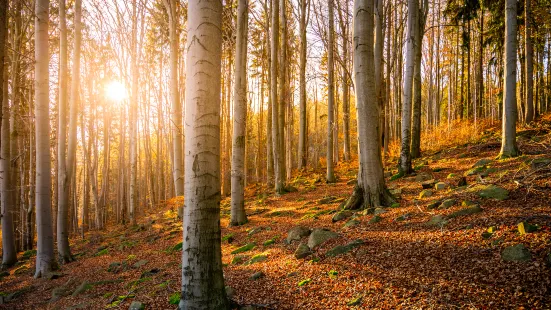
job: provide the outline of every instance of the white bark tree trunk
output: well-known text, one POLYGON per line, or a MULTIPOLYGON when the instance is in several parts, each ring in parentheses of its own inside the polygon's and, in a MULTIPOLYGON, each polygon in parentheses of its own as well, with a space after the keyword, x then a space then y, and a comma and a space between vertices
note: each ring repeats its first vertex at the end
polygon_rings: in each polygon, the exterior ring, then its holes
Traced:
POLYGON ((280 111, 278 96, 278 65, 279 33, 279 0, 272 0, 272 13, 271 52, 271 91, 272 115, 272 122, 271 126, 272 132, 272 146, 274 169, 274 181, 276 194, 284 194, 284 178, 283 174, 284 170, 282 169, 283 155, 280 142, 279 119, 279 109, 280 111))
POLYGON ((233 130, 231 176, 231 215, 230 226, 244 225, 247 221, 244 205, 244 195, 245 151, 245 141, 247 113, 247 60, 248 4, 248 0, 238 0, 237 24, 235 64, 234 100, 233 111, 233 130))
POLYGON ((222 1, 190 1, 188 9, 188 40, 186 60, 185 149, 185 199, 183 228, 182 275, 182 292, 179 309, 227 309, 228 301, 226 297, 222 270, 220 219, 220 109, 222 32, 221 34, 222 1))
POLYGON ((517 0, 506 0, 505 15, 505 53, 504 58, 505 64, 504 73, 503 108, 502 131, 502 145, 499 157, 503 158, 519 156, 519 151, 516 142, 517 101, 516 95, 517 52, 517 0))
POLYGON ((37 245, 36 268, 35 277, 37 278, 45 275, 53 269, 55 262, 54 256, 53 235, 51 207, 51 170, 49 108, 49 36, 48 32, 49 24, 49 0, 36 0, 35 5, 35 98, 35 109, 36 173, 36 211, 37 245))
POLYGON ((532 20, 531 11, 531 0, 525 0, 525 38, 526 76, 526 113, 525 122, 528 123, 532 122, 534 119, 534 89, 533 73, 534 69, 533 62, 533 54, 532 33, 531 18, 532 20))
POLYGON ((138 80, 137 47, 137 22, 138 17, 137 10, 137 1, 133 0, 133 8, 131 48, 131 77, 132 83, 131 87, 130 110, 130 121, 129 125, 130 137, 130 175, 129 198, 129 217, 132 225, 136 224, 136 210, 138 201, 137 196, 137 163, 138 143, 137 139, 138 131, 137 117, 138 111, 138 80))
POLYGON ((307 111, 306 106, 307 102, 306 91, 306 62, 307 42, 306 29, 307 23, 306 18, 307 12, 307 7, 309 3, 309 0, 301 0, 299 4, 300 8, 300 20, 299 24, 300 42, 300 55, 299 94, 299 100, 300 98, 299 107, 300 112, 299 119, 299 131, 298 154, 298 168, 299 170, 307 166, 307 111))
POLYGON ((401 145, 399 171, 402 174, 408 174, 412 172, 410 149, 411 151, 412 101, 412 97, 413 81, 415 61, 415 34, 418 15, 418 0, 408 0, 408 14, 407 23, 406 46, 406 57, 405 70, 402 93, 401 129, 401 145))

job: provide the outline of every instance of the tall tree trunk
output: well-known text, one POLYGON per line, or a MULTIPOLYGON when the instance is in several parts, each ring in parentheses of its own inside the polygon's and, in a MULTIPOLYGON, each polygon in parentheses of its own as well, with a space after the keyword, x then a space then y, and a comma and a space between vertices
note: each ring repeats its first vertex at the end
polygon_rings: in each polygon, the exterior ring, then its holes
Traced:
POLYGON ((532 31, 532 27, 531 23, 532 15, 531 0, 525 0, 525 46, 526 68, 526 72, 525 76, 526 80, 526 109, 525 122, 528 123, 532 122, 534 119, 534 93, 533 70, 534 72, 533 58, 532 31))
POLYGON ((49 108, 49 36, 48 32, 49 24, 49 0, 36 0, 35 7, 35 96, 36 152, 36 211, 37 245, 36 268, 35 277, 38 278, 44 276, 52 270, 55 264, 54 254, 52 221, 51 208, 51 170, 49 108))
POLYGON ((328 101, 327 124, 328 128, 327 137, 327 150, 326 161, 327 165, 326 180, 329 183, 334 183, 336 180, 334 172, 333 150, 334 139, 333 132, 335 124, 334 118, 335 114, 334 108, 335 98, 334 89, 335 85, 334 80, 334 5, 333 0, 328 0, 328 15, 329 19, 328 40, 328 47, 327 51, 328 55, 328 60, 327 64, 328 68, 328 101))
POLYGON ((411 158, 418 158, 421 154, 420 146, 421 142, 421 115, 422 93, 421 67, 422 55, 422 45, 424 33, 426 18, 428 11, 428 0, 421 0, 422 4, 419 10, 416 20, 416 28, 414 38, 415 41, 414 46, 414 66, 413 89, 413 114, 411 140, 411 158))
MULTIPOLYGON (((2 103, 1 107, 3 120, 0 124, 0 140, 2 140, 0 147, 0 196, 1 214, 2 238, 2 269, 12 266, 17 262, 17 255, 14 231, 13 215, 14 211, 14 200, 15 186, 11 171, 11 154, 10 149, 11 145, 10 140, 10 115, 8 91, 8 66, 2 66, 2 86, 2 103)), ((0 28, 5 28, 6 22, 0 16, 0 28)), ((4 8, 0 7, 0 14, 2 16, 4 8)), ((0 58, 0 62, 4 63, 4 59, 0 58)), ((6 42, 5 37, 1 42, 6 42)), ((3 2, 0 6, 4 5, 3 2)))
MULTIPOLYGON (((383 51, 384 47, 383 26, 383 0, 375 0, 374 6, 375 24, 374 53, 374 67, 375 89, 375 97, 379 106, 379 110, 381 113, 378 118, 379 128, 383 128, 384 124, 384 118, 383 93, 382 81, 383 77, 383 51)), ((378 140, 382 148, 383 142, 382 138, 383 131, 379 129, 380 136, 378 140)))
POLYGON ((380 143, 379 140, 380 130, 379 126, 380 106, 376 96, 374 61, 374 40, 373 35, 374 29, 373 0, 354 0, 354 27, 353 31, 354 45, 354 70, 356 98, 357 102, 359 154, 360 161, 358 183, 351 198, 347 202, 347 208, 355 208, 361 206, 365 208, 372 208, 390 204, 393 200, 386 188, 384 182, 380 143))
POLYGON ((411 127, 412 123, 411 119, 412 107, 412 97, 413 81, 415 65, 415 39, 417 27, 418 13, 419 13, 418 6, 419 8, 418 0, 408 0, 408 13, 407 24, 406 47, 406 57, 405 72, 403 84, 402 95, 401 131, 401 145, 399 169, 400 174, 408 174, 412 172, 411 157, 411 127))
POLYGON ((188 8, 188 37, 192 38, 187 46, 185 125, 185 201, 183 229, 185 242, 182 254, 182 293, 178 309, 228 309, 228 302, 225 291, 222 267, 220 217, 220 111, 221 68, 222 36, 221 32, 222 8, 222 1, 191 1, 188 8), (207 22, 211 27, 200 26, 207 22))
POLYGON ((135 214, 138 202, 137 193, 137 175, 138 171, 137 164, 138 143, 137 139, 138 131, 137 117, 138 103, 138 80, 137 47, 137 25, 138 21, 137 6, 137 0, 133 0, 132 5, 132 22, 131 55, 131 75, 132 83, 131 88, 130 111, 130 122, 129 126, 130 136, 130 175, 129 198, 129 217, 132 225, 136 224, 136 214, 135 214))
POLYGON ((307 152, 307 114, 306 79, 306 65, 307 39, 306 32, 307 20, 306 22, 307 8, 309 5, 309 0, 301 0, 299 4, 300 8, 300 20, 299 24, 300 42, 300 53, 299 96, 300 100, 299 105, 300 114, 299 119, 299 133, 298 156, 298 169, 306 168, 308 155, 307 152))
POLYGON ((517 44, 517 0, 506 0, 505 15, 505 53, 504 57, 505 63, 504 73, 503 108, 502 131, 502 143, 499 157, 503 158, 510 157, 514 157, 519 155, 519 151, 516 142, 516 127, 517 113, 516 90, 516 74, 517 56, 516 52, 517 44))
MULTIPOLYGON (((0 72, 2 76, 0 79, 0 94, 3 94, 4 80, 3 82, 4 77, 3 75, 5 62, 6 45, 7 47, 6 41, 8 37, 8 30, 7 26, 8 22, 8 14, 9 0, 0 0, 0 42, 3 42, 0 45, 0 72)), ((2 125, 3 119, 2 113, 3 112, 1 107, 0 110, 0 129, 2 125)), ((2 143, 0 138, 0 148, 2 143)))
POLYGON ((231 177, 232 175, 231 188, 231 215, 230 226, 244 225, 247 221, 244 204, 244 175, 245 171, 244 167, 245 163, 245 141, 247 114, 247 60, 248 16, 248 0, 238 0, 237 24, 235 66, 234 100, 233 111, 233 131, 231 177))
POLYGON ((285 190, 285 182, 287 178, 286 171, 287 173, 286 164, 286 147, 285 140, 286 116, 287 106, 290 98, 288 90, 289 88, 287 74, 288 63, 287 62, 287 19, 286 0, 280 0, 280 7, 279 5, 281 39, 279 43, 280 57, 278 70, 279 70, 278 80, 279 86, 279 111, 278 109, 279 116, 278 129, 279 133, 278 140, 279 138, 280 162, 279 167, 281 171, 283 185, 282 189, 285 190))
POLYGON ((284 171, 282 165, 283 159, 283 155, 280 142, 279 119, 279 115, 278 84, 278 60, 279 38, 279 0, 272 0, 272 13, 271 52, 271 94, 270 98, 272 103, 272 146, 275 180, 275 190, 277 194, 284 194, 284 171))

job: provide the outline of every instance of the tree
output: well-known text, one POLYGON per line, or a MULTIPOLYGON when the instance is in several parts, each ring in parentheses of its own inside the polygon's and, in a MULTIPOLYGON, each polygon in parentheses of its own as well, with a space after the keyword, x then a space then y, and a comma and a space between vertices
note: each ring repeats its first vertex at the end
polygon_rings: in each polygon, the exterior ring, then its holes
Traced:
POLYGON ((137 194, 137 176, 138 170, 137 166, 138 148, 138 126, 137 122, 138 106, 138 74, 137 51, 137 39, 138 34, 137 27, 138 20, 137 7, 137 0, 133 0, 132 5, 132 21, 131 48, 130 54, 131 58, 131 78, 132 82, 131 86, 129 131, 130 133, 130 168, 129 201, 129 215, 131 224, 136 224, 136 218, 135 214, 138 201, 137 194))
POLYGON ((383 205, 390 205, 394 200, 386 188, 384 181, 380 144, 379 140, 380 130, 379 124, 380 106, 376 97, 375 73, 374 64, 374 10, 374 2, 370 0, 354 0, 354 26, 353 31, 354 47, 353 60, 358 121, 359 162, 358 182, 352 195, 347 202, 345 208, 354 209, 362 206, 366 208, 373 208, 383 205))
POLYGON ((519 151, 516 142, 516 130, 517 108, 516 89, 517 57, 516 53, 517 49, 517 0, 506 0, 505 13, 505 61, 503 91, 503 107, 502 130, 502 143, 499 158, 515 157, 519 155, 519 151))
MULTIPOLYGON (((11 172, 10 135, 10 112, 8 96, 8 85, 7 66, 0 66, 3 67, 1 83, 2 83, 2 104, 0 108, 2 111, 1 116, 2 120, 0 123, 0 140, 2 140, 0 147, 0 194, 2 237, 2 269, 14 265, 17 261, 17 257, 14 234, 13 215, 15 184, 13 183, 14 179, 11 172)), ((6 24, 4 19, 1 17, 4 13, 5 3, 0 3, 0 28, 6 29, 1 26, 6 24)), ((0 39, 2 43, 7 41, 2 38, 0 33, 0 39)), ((3 57, 0 57, 0 62, 4 63, 3 57)))
MULTIPOLYGON (((4 60, 5 54, 5 49, 6 45, 5 43, 8 36, 7 34, 8 12, 8 0, 0 0, 0 42, 4 42, 0 46, 0 74, 0 90, 0 94, 3 94, 3 90, 4 84, 3 80, 4 76, 3 77, 5 58, 4 60)), ((0 129, 2 122, 2 109, 0 106, 0 129)), ((0 148, 2 143, 0 142, 0 148)))
POLYGON ((221 31, 222 17, 222 1, 190 1, 188 5, 188 42, 186 62, 185 149, 185 194, 183 232, 184 244, 182 254, 182 292, 179 309, 228 309, 228 301, 226 296, 222 271, 220 219, 220 108, 222 35, 221 31))
POLYGON ((244 205, 244 181, 245 144, 245 140, 247 113, 247 60, 248 4, 248 0, 238 0, 237 25, 237 32, 235 62, 234 104, 233 107, 233 130, 231 176, 232 176, 231 187, 231 216, 230 225, 234 226, 245 224, 247 221, 244 205))
POLYGON ((329 19, 328 34, 328 47, 327 51, 328 55, 328 60, 327 64, 328 68, 328 114, 327 120, 328 124, 327 139, 327 151, 326 160, 327 164, 326 181, 329 183, 333 183, 336 181, 334 171, 334 162, 333 158, 334 150, 334 137, 333 132, 335 124, 334 118, 335 113, 334 108, 335 97, 334 90, 335 86, 334 79, 334 8, 333 0, 328 0, 328 15, 329 19))
POLYGON ((418 30, 417 23, 419 10, 418 9, 419 4, 417 0, 408 0, 407 34, 406 37, 406 57, 405 70, 402 93, 401 130, 401 146, 399 168, 399 174, 408 174, 412 172, 411 157, 411 130, 412 96, 413 80, 415 65, 415 41, 416 31, 418 30))
POLYGON ((37 238, 36 270, 35 275, 36 278, 44 276, 54 268, 55 261, 54 257, 53 234, 51 208, 51 171, 49 110, 49 44, 48 39, 49 17, 49 0, 36 0, 35 5, 35 113, 36 168, 36 216, 37 238))
POLYGON ((531 21, 532 17, 531 12, 531 0, 526 0, 525 3, 525 57, 526 65, 525 63, 526 72, 525 76, 526 80, 526 109, 525 122, 528 123, 532 122, 534 119, 534 83, 533 78, 534 70, 533 57, 532 30, 531 21))
POLYGON ((299 118, 299 129, 298 160, 298 168, 301 169, 307 166, 307 109, 306 104, 307 100, 306 91, 306 72, 307 38, 306 34, 307 18, 307 11, 310 4, 310 0, 301 0, 299 4, 300 24, 299 22, 300 42, 300 52, 299 97, 300 101, 299 106, 300 113, 299 118))
POLYGON ((69 199, 70 187, 75 176, 74 165, 76 155, 77 141, 77 118, 79 101, 81 30, 81 20, 82 4, 81 0, 75 0, 75 7, 74 23, 75 29, 75 41, 73 53, 73 70, 72 74, 70 112, 69 131, 69 144, 66 157, 66 129, 67 125, 66 121, 67 99, 67 32, 66 23, 65 0, 59 0, 60 36, 59 100, 58 117, 58 185, 57 239, 58 257, 65 263, 73 261, 68 240, 69 234, 68 226, 69 210, 69 199))
POLYGON ((280 127, 279 111, 280 109, 278 98, 278 60, 279 38, 279 0, 272 0, 272 17, 271 50, 271 65, 270 69, 271 75, 271 93, 270 98, 272 105, 272 122, 271 126, 272 132, 272 148, 274 167, 274 179, 275 190, 277 194, 283 194, 285 189, 284 181, 283 156, 281 140, 279 127, 280 127))
MULTIPOLYGON (((184 182, 183 175, 184 171, 182 155, 183 148, 182 141, 182 105, 180 99, 178 69, 179 45, 179 40, 178 25, 179 19, 177 7, 179 1, 173 0, 163 0, 169 17, 169 23, 170 65, 170 83, 169 87, 170 91, 171 109, 171 120, 173 156, 172 157, 172 170, 175 193, 176 196, 183 196, 184 192, 184 182)), ((180 217, 182 211, 180 208, 178 211, 180 217)))

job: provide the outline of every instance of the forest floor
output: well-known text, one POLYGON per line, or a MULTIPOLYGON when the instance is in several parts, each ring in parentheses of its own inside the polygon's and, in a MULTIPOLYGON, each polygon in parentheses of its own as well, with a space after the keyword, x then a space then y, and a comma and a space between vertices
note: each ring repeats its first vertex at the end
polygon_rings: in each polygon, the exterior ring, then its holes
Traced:
MULTIPOLYGON (((399 205, 377 210, 378 216, 359 211, 338 213, 341 204, 351 194, 357 169, 356 164, 343 163, 337 167, 338 181, 334 184, 325 184, 322 170, 304 172, 295 176, 289 183, 299 191, 277 197, 261 186, 249 186, 246 193, 249 221, 245 226, 228 228, 229 214, 229 197, 222 202, 222 245, 225 281, 233 300, 242 307, 276 309, 386 309, 407 308, 446 309, 450 308, 497 309, 516 308, 549 309, 551 303, 551 117, 530 128, 519 129, 518 144, 524 155, 515 159, 495 160, 500 147, 499 127, 489 127, 472 143, 444 148, 415 161, 416 175, 391 180, 394 167, 387 166, 387 184, 398 198, 399 205), (305 236, 301 240, 286 242, 290 230, 299 226, 311 229, 327 229, 335 233, 316 232, 331 238, 311 251, 304 247, 306 258, 296 259, 295 254, 299 243, 323 239, 305 236), (432 193, 423 192, 422 182, 429 180, 445 182, 442 189, 435 189, 431 181, 424 183, 432 193), (457 186, 465 174, 467 186, 457 186), (231 253, 246 245, 237 255, 231 253), (523 230, 517 225, 523 221, 523 230)), ((77 261, 62 266, 52 279, 33 279, 34 252, 21 253, 21 263, 5 274, 0 283, 0 309, 97 309, 114 308, 127 309, 132 301, 140 301, 149 309, 175 309, 180 288, 182 224, 174 212, 178 202, 172 201, 147 214, 137 226, 111 226, 106 232, 89 232, 85 236, 72 239, 71 245, 77 261)))

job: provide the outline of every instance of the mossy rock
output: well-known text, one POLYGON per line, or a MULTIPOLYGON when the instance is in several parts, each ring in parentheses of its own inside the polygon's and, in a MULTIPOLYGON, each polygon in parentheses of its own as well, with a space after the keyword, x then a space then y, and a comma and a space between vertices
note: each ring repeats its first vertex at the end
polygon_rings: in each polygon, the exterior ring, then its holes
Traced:
POLYGON ((143 259, 138 261, 132 265, 135 268, 139 268, 145 265, 150 261, 143 259))
POLYGON ((338 237, 338 234, 329 230, 323 229, 314 229, 310 235, 309 237, 308 244, 309 249, 313 249, 318 246, 331 239, 338 237))
POLYGON ((484 167, 477 167, 470 169, 464 173, 464 176, 470 176, 474 175, 479 174, 485 171, 486 168, 484 167))
POLYGON ((442 215, 436 215, 432 217, 431 218, 426 224, 429 226, 442 226, 446 224, 447 222, 446 217, 442 215))
POLYGON ((334 257, 339 255, 344 254, 350 251, 354 248, 359 246, 363 244, 365 242, 362 240, 358 239, 346 245, 339 245, 333 248, 326 253, 327 258, 328 257, 334 257))
POLYGON ((257 280, 262 278, 266 275, 261 271, 257 272, 256 272, 249 277, 250 280, 257 280))
POLYGON ((75 297, 83 293, 92 288, 94 286, 86 281, 85 281, 80 285, 78 286, 72 294, 73 297, 75 297))
POLYGON ((305 244, 301 242, 294 253, 295 258, 298 259, 302 259, 312 254, 312 253, 309 247, 305 244))
POLYGON ((517 225, 517 229, 520 234, 520 235, 524 235, 524 234, 536 232, 538 230, 538 226, 536 225, 531 224, 527 222, 521 222, 517 225))
POLYGON ((439 200, 435 200, 437 201, 432 202, 427 205, 427 210, 431 210, 436 209, 440 206, 442 202, 439 200))
POLYGON ((457 177, 457 174, 453 173, 449 173, 451 174, 448 174, 447 179, 451 179, 457 177))
POLYGON ((472 168, 483 167, 488 165, 492 163, 494 161, 492 160, 487 158, 483 158, 476 162, 472 167, 472 168))
POLYGON ((243 246, 242 246, 235 250, 230 253, 232 254, 237 254, 245 252, 252 250, 255 246, 255 243, 250 243, 243 246))
POLYGON ((233 265, 235 265, 243 263, 248 257, 244 255, 235 255, 232 260, 231 263, 233 265))
POLYGON ((434 185, 435 190, 443 190, 447 188, 447 184, 443 182, 439 182, 434 185))
POLYGON ((31 257, 36 255, 37 251, 35 250, 28 250, 24 252, 22 256, 23 259, 27 259, 31 258, 31 257))
POLYGON ((382 217, 378 215, 376 215, 370 219, 368 223, 371 224, 375 224, 381 221, 382 219, 382 217))
POLYGON ((349 228, 354 227, 360 224, 361 222, 359 220, 353 219, 348 221, 347 222, 344 226, 345 228, 349 228))
POLYGON ((455 205, 456 204, 456 200, 454 199, 446 199, 439 205, 438 209, 440 210, 447 209, 455 205))
POLYGON ((293 241, 297 241, 304 237, 308 236, 311 232, 312 231, 308 228, 303 226, 296 226, 289 230, 286 240, 289 245, 293 241))
POLYGON ((516 245, 507 247, 502 251, 501 256, 502 260, 510 262, 526 262, 531 261, 531 254, 529 250, 522 244, 518 244, 516 245))
POLYGON ((359 297, 354 298, 347 302, 347 306, 351 307, 360 305, 362 302, 363 296, 359 296, 359 297))
POLYGON ((454 212, 449 215, 448 214, 448 218, 454 218, 462 216, 470 215, 482 212, 483 210, 480 206, 476 205, 474 205, 454 212))
POLYGON ((505 189, 492 184, 488 185, 480 185, 474 188, 473 191, 476 191, 477 195, 478 195, 483 198, 491 199, 504 200, 508 199, 508 196, 509 192, 505 189))
POLYGON ((335 214, 332 218, 332 222, 336 222, 344 220, 350 218, 353 214, 353 212, 352 211, 344 210, 336 213, 335 214))
POLYGON ((269 246, 275 243, 276 242, 276 238, 275 237, 273 238, 268 240, 263 243, 263 246, 269 246))
POLYGON ((247 264, 250 265, 261 262, 266 261, 268 258, 267 254, 265 254, 261 253, 261 254, 254 255, 249 261, 247 264))
POLYGON ((431 197, 433 194, 432 190, 425 189, 427 190, 424 190, 420 193, 419 198, 421 199, 431 197))

